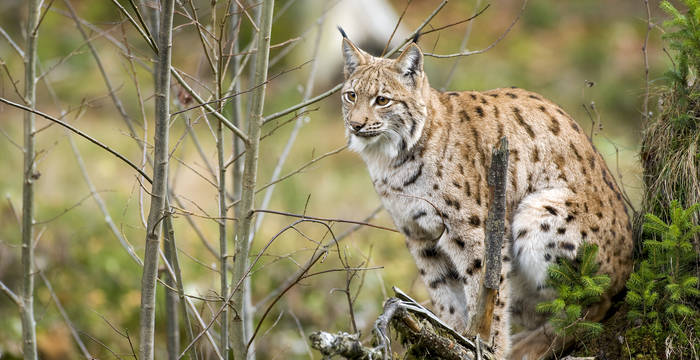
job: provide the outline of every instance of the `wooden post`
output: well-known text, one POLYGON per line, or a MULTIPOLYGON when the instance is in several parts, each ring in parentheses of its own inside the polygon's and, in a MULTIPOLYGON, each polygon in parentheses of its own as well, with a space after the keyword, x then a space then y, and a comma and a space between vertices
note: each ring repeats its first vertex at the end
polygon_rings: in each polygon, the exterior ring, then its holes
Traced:
POLYGON ((490 192, 490 200, 489 211, 485 226, 485 270, 483 274, 481 289, 470 328, 470 333, 479 335, 484 339, 489 339, 494 309, 500 281, 501 265, 501 250, 505 229, 506 191, 508 164, 508 145, 507 140, 504 136, 500 141, 498 147, 492 150, 492 158, 487 180, 490 192))

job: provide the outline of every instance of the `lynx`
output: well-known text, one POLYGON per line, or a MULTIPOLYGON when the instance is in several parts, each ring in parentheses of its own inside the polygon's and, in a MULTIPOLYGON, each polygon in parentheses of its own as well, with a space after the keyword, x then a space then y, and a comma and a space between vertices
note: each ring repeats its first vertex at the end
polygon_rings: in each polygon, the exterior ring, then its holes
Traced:
POLYGON ((548 356, 571 340, 556 337, 546 318, 535 311, 535 305, 555 296, 554 290, 546 287, 547 267, 562 258, 573 259, 583 241, 599 245, 600 271, 611 276, 611 285, 602 302, 587 310, 588 320, 601 320, 610 305, 610 298, 622 289, 632 267, 633 238, 629 219, 619 190, 604 161, 580 126, 557 105, 535 93, 516 88, 497 89, 485 91, 441 92, 431 88, 423 68, 423 54, 415 42, 409 44, 397 59, 376 58, 359 49, 343 33, 344 83, 342 90, 342 110, 349 148, 360 154, 367 166, 375 189, 398 229, 405 235, 408 249, 429 292, 435 313, 456 330, 467 332, 480 288, 484 248, 484 224, 490 200, 486 177, 491 160, 491 148, 505 135, 510 143, 506 209, 506 236, 502 251, 502 271, 490 339, 499 358, 532 360, 548 356))

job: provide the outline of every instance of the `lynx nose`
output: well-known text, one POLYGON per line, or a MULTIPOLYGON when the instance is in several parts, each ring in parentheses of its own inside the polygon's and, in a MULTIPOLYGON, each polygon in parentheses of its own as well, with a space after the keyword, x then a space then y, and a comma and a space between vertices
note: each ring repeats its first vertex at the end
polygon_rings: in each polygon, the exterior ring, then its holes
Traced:
POLYGON ((349 124, 353 131, 357 132, 361 130, 364 127, 365 123, 356 122, 350 121, 349 124))

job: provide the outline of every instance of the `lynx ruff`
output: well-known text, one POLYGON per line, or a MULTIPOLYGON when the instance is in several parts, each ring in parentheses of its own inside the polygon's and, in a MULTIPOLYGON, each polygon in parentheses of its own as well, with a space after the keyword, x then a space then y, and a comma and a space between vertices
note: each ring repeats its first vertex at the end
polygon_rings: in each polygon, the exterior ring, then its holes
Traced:
POLYGON ((502 272, 491 332, 491 339, 499 358, 538 360, 566 346, 571 340, 557 337, 545 317, 535 311, 535 304, 553 298, 555 292, 546 286, 547 268, 561 258, 574 259, 581 242, 598 244, 600 270, 611 277, 611 285, 602 302, 588 309, 588 320, 600 320, 610 305, 610 297, 622 289, 632 267, 632 234, 628 216, 618 188, 603 160, 579 125, 557 105, 535 93, 516 88, 496 89, 487 91, 439 92, 431 87, 423 70, 423 54, 415 43, 410 43, 397 59, 376 58, 359 49, 343 33, 344 83, 342 90, 342 110, 350 149, 359 153, 367 165, 375 189, 396 225, 406 237, 406 244, 428 289, 436 314, 459 332, 468 331, 480 285, 484 248, 484 223, 488 212, 489 194, 486 179, 493 146, 505 135, 510 147, 506 208, 506 237, 502 251, 502 272))

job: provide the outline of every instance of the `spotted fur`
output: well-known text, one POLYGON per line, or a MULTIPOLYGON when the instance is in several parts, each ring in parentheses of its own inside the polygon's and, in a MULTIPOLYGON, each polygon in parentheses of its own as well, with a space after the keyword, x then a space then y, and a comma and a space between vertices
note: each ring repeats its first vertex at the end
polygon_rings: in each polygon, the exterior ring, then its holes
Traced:
POLYGON ((376 190, 395 223, 406 237, 406 243, 433 300, 436 313, 459 331, 468 331, 483 271, 484 225, 490 199, 486 178, 493 147, 502 136, 508 137, 510 150, 507 192, 507 238, 502 249, 503 269, 491 335, 498 355, 515 359, 535 359, 566 344, 567 340, 555 338, 545 319, 533 310, 536 304, 554 296, 545 283, 547 266, 562 258, 572 259, 583 240, 599 245, 600 271, 611 275, 611 287, 603 302, 589 309, 590 319, 598 320, 609 306, 608 298, 621 290, 632 266, 632 237, 628 217, 618 189, 604 162, 575 121, 555 104, 534 93, 516 88, 498 89, 486 91, 440 92, 431 88, 423 71, 423 55, 417 44, 411 43, 396 60, 371 57, 344 38, 345 80, 342 90, 343 114, 350 148, 360 154, 366 163, 376 190))

